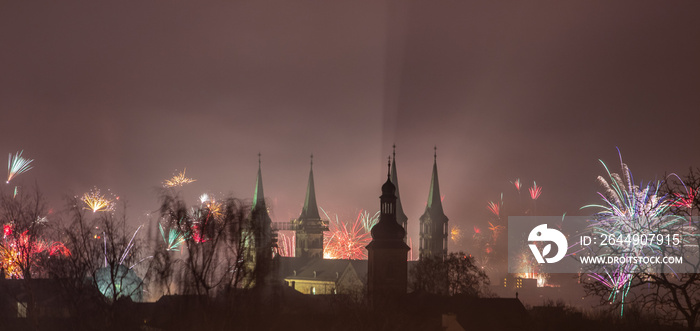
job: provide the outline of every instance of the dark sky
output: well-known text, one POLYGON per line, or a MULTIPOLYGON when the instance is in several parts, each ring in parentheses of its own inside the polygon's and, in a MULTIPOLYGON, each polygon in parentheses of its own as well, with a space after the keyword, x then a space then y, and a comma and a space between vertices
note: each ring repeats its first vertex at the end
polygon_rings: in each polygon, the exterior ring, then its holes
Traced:
POLYGON ((156 188, 178 168, 198 180, 182 191, 191 202, 203 192, 252 197, 259 151, 262 155, 264 182, 274 221, 287 221, 300 213, 308 174, 309 154, 313 153, 318 204, 348 219, 361 209, 378 210, 378 198, 392 144, 396 142, 401 195, 413 238, 427 198, 434 144, 438 146, 438 163, 445 211, 452 223, 467 230, 488 220, 486 202, 513 191, 510 182, 518 176, 530 186, 535 179, 543 188, 537 212, 544 215, 579 214, 578 207, 597 201, 595 177, 604 171, 596 160, 603 159, 615 170, 619 169, 616 147, 620 148, 637 181, 661 179, 665 172, 686 172, 689 166, 700 166, 697 140, 700 124, 700 2, 612 1, 235 1, 198 2, 140 1, 17 1, 0 3, 0 152, 8 153, 23 149, 36 167, 14 182, 26 187, 36 181, 58 210, 63 194, 78 195, 95 186, 113 191, 128 202, 133 224, 145 221, 144 214, 157 208, 156 188))

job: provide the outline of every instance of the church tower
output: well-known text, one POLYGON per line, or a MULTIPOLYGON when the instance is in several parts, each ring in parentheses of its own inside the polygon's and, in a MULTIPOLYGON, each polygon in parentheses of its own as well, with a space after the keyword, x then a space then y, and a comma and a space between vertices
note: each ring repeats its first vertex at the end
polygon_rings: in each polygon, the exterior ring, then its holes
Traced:
POLYGON ((292 221, 292 227, 295 231, 296 235, 295 248, 295 257, 300 258, 323 258, 323 232, 328 230, 328 225, 326 221, 321 220, 316 201, 313 173, 313 154, 311 157, 311 164, 305 201, 301 214, 298 218, 292 221))
POLYGON ((256 285, 263 285, 265 278, 270 274, 272 259, 272 249, 274 245, 271 225, 272 222, 267 209, 264 196, 262 179, 260 154, 258 154, 259 160, 259 165, 256 182, 256 186, 250 216, 250 238, 247 240, 253 245, 249 245, 250 250, 250 254, 254 262, 253 267, 254 280, 256 285))
POLYGON ((396 153, 395 151, 396 145, 393 145, 393 157, 391 169, 391 183, 395 186, 396 192, 396 217, 397 221, 404 229, 406 233, 404 237, 404 242, 406 242, 407 234, 408 230, 407 225, 408 218, 405 214, 402 208, 402 205, 399 190, 398 178, 396 166, 396 153))
POLYGON ((404 241, 406 233, 404 229, 397 221, 396 209, 397 205, 396 188, 391 181, 391 164, 389 164, 387 180, 382 187, 382 194, 380 198, 380 220, 371 230, 372 241, 367 245, 368 257, 368 295, 371 303, 376 307, 381 304, 401 297, 407 293, 407 255, 409 248, 404 241))
POLYGON ((448 219, 443 210, 439 188, 439 184, 436 159, 436 149, 435 147, 434 162, 431 182, 426 209, 424 213, 420 218, 420 251, 419 249, 420 258, 431 257, 443 257, 447 255, 448 227, 448 219))

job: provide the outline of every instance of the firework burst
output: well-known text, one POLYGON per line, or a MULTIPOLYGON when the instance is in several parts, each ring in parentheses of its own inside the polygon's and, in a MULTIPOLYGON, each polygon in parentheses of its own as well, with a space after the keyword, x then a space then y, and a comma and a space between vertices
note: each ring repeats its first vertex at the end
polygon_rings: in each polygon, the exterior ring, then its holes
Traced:
MULTIPOLYGON (((581 208, 594 208, 598 210, 588 229, 595 234, 603 234, 614 238, 638 235, 647 235, 651 229, 661 234, 673 233, 680 234, 681 238, 692 237, 692 230, 686 225, 682 217, 671 215, 669 210, 677 201, 659 193, 662 182, 651 182, 645 186, 635 185, 631 172, 620 156, 621 174, 611 173, 605 163, 601 162, 606 171, 608 179, 599 176, 597 180, 603 188, 603 192, 597 192, 604 203, 599 205, 589 205, 581 208)), ((611 292, 609 298, 611 302, 619 301, 622 315, 624 308, 625 300, 630 288, 633 274, 639 272, 656 272, 650 266, 639 264, 618 264, 604 267, 602 272, 592 273, 590 277, 609 288, 611 292)), ((665 254, 664 248, 653 244, 647 245, 635 245, 631 243, 621 242, 606 247, 627 257, 640 257, 665 254)))
POLYGON ((295 249, 295 234, 292 230, 290 235, 286 235, 281 231, 278 232, 277 254, 284 257, 294 257, 295 249))
POLYGON ((675 207, 688 208, 692 208, 693 202, 696 198, 696 196, 700 188, 695 189, 695 190, 691 187, 686 187, 686 194, 674 193, 675 200, 672 205, 675 207))
POLYGON ((522 186, 522 184, 520 178, 516 178, 513 182, 511 182, 515 187, 518 192, 519 194, 522 186))
POLYGON ((39 260, 33 257, 46 251, 51 256, 59 254, 67 256, 71 253, 62 242, 46 242, 36 237, 29 235, 28 230, 21 233, 14 233, 13 225, 6 223, 3 227, 3 239, 0 243, 0 269, 4 269, 6 278, 24 278, 22 264, 39 260))
POLYGON ((321 208, 326 217, 330 222, 330 236, 324 236, 324 258, 329 259, 366 259, 367 257, 365 246, 371 241, 370 233, 366 231, 362 221, 362 212, 360 212, 355 220, 352 224, 347 224, 340 221, 337 214, 334 221, 330 218, 326 212, 321 208))
POLYGON ((372 227, 378 223, 380 214, 378 210, 374 215, 370 215, 367 211, 361 211, 360 214, 361 221, 365 232, 369 233, 370 232, 372 227))
POLYGON ((160 223, 159 226, 160 232, 164 241, 166 245, 166 251, 175 251, 179 250, 181 244, 185 242, 187 235, 186 233, 181 233, 175 229, 171 229, 166 233, 162 225, 160 223))
POLYGON ((7 184, 14 178, 20 174, 24 173, 32 169, 31 163, 33 162, 33 159, 27 159, 22 157, 23 150, 18 152, 13 156, 10 152, 8 162, 8 173, 7 184))
POLYGON ((500 204, 495 203, 491 201, 489 201, 488 204, 488 208, 496 217, 500 217, 500 204))
POLYGON ((87 206, 83 209, 92 210, 93 212, 112 211, 114 208, 114 202, 105 195, 102 195, 99 189, 95 188, 94 189, 84 194, 81 199, 87 206))
POLYGON ((537 200, 540 196, 542 191, 542 187, 541 186, 537 186, 536 182, 533 182, 533 186, 530 188, 529 189, 530 196, 532 200, 537 200))
POLYGON ((171 178, 166 180, 164 183, 164 187, 171 187, 182 186, 193 182, 197 180, 191 178, 187 178, 185 174, 186 170, 186 169, 182 172, 175 175, 171 178))
POLYGON ((501 225, 495 225, 491 222, 488 222, 489 226, 489 229, 492 233, 492 237, 494 242, 497 241, 498 238, 501 232, 505 230, 505 226, 501 225))

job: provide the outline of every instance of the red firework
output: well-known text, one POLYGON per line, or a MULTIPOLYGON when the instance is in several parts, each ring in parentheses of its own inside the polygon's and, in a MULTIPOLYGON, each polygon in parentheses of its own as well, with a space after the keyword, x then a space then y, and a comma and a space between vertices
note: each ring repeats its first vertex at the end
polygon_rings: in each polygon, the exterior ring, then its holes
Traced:
POLYGON ((532 182, 534 183, 533 185, 529 190, 530 195, 533 200, 537 200, 540 196, 542 191, 542 187, 538 186, 537 186, 536 182, 532 182))

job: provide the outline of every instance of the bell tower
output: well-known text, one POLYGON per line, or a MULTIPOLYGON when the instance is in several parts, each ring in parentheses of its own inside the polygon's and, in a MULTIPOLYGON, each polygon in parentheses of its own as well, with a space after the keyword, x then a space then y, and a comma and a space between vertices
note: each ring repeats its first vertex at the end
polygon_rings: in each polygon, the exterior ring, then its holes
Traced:
POLYGON ((407 288, 407 255, 409 248, 404 241, 406 230, 397 222, 396 211, 397 204, 396 189, 391 180, 391 158, 388 166, 387 181, 383 184, 380 199, 380 220, 371 230, 372 240, 367 246, 368 254, 368 295, 372 305, 378 306, 391 300, 395 300, 406 294, 407 288))
POLYGON ((296 235, 295 248, 295 257, 302 258, 323 258, 323 232, 328 230, 328 226, 327 222, 321 219, 318 210, 316 199, 313 172, 313 155, 311 155, 310 170, 305 201, 302 211, 299 217, 291 222, 296 235))

